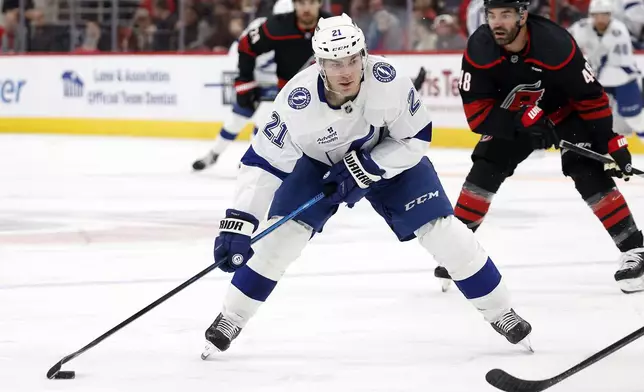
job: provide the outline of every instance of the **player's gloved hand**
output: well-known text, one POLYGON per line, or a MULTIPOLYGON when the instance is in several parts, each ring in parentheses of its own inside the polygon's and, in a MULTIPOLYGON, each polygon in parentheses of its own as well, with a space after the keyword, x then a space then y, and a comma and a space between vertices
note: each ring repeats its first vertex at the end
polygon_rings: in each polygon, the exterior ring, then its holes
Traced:
POLYGON ((529 134, 533 149, 547 149, 553 146, 558 149, 559 143, 559 139, 556 133, 553 122, 546 116, 542 109, 537 106, 523 106, 516 115, 517 125, 517 129, 519 133, 529 134))
POLYGON ((260 99, 260 89, 255 81, 235 81, 236 98, 238 106, 249 109, 254 110, 256 109, 259 103, 260 99))
POLYGON ((226 260, 218 267, 226 272, 233 272, 248 262, 254 253, 251 247, 251 234, 257 229, 259 222, 253 215, 240 211, 229 208, 226 212, 226 217, 220 221, 220 233, 215 240, 214 255, 215 262, 226 260))
POLYGON ((344 156, 343 160, 333 165, 323 178, 323 182, 326 187, 335 187, 326 198, 334 204, 338 204, 345 202, 351 207, 363 197, 367 194, 370 186, 381 179, 384 172, 371 158, 370 153, 363 151, 357 152, 351 151, 344 156))
POLYGON ((619 134, 609 141, 608 146, 608 152, 615 162, 613 163, 608 163, 604 165, 604 170, 612 176, 622 178, 626 181, 628 181, 632 175, 632 158, 628 148, 628 143, 625 137, 619 134))

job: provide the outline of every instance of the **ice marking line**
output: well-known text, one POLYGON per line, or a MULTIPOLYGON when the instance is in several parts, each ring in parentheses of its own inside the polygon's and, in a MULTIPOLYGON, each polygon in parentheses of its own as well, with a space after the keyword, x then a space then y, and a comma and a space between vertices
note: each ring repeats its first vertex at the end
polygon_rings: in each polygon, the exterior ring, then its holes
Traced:
MULTIPOLYGON (((165 283, 174 283, 181 278, 158 278, 156 279, 144 279, 105 281, 58 282, 28 284, 0 285, 0 290, 26 289, 35 288, 60 288, 94 286, 102 286, 132 284, 165 283)), ((420 272, 433 273, 435 267, 432 265, 431 267, 400 270, 344 271, 317 272, 311 273, 287 273, 283 279, 294 278, 327 277, 358 276, 393 275, 415 274, 420 272)), ((531 269, 550 268, 561 268, 585 266, 590 266, 613 265, 615 261, 604 261, 576 262, 573 261, 569 262, 553 263, 543 264, 529 263, 517 265, 498 265, 501 270, 531 269)), ((230 275, 221 275, 201 278, 202 280, 215 281, 230 281, 230 275)))

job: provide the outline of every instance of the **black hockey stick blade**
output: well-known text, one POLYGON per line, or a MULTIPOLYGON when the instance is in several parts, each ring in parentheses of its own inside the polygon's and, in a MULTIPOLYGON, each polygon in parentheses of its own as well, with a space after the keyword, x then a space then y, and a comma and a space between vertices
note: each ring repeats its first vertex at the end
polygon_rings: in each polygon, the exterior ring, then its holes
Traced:
POLYGON ((491 369, 486 375, 486 381, 491 385, 503 391, 510 392, 540 392, 557 383, 552 381, 552 379, 542 380, 523 380, 515 377, 500 369, 491 369))
POLYGON ((542 380, 525 380, 517 378, 500 369, 493 369, 486 374, 486 379, 488 383, 498 389, 508 392, 539 392, 549 388, 604 358, 627 345, 644 336, 644 326, 634 332, 607 347, 567 370, 551 378, 542 380))
MULTIPOLYGON (((585 157, 596 160, 603 163, 614 163, 613 159, 586 148, 576 145, 565 140, 560 140, 560 148, 563 149, 569 150, 585 157)), ((638 169, 633 167, 632 170, 633 174, 637 176, 643 177, 644 171, 638 169)))

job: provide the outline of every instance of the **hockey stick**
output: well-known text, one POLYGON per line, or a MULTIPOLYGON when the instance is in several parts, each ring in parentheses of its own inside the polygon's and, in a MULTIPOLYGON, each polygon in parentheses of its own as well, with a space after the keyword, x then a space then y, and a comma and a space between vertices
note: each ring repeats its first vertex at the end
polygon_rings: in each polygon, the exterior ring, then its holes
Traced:
POLYGON ((510 392, 539 392, 549 388, 604 358, 625 346, 644 336, 644 327, 643 327, 600 351, 585 360, 563 372, 551 378, 542 380, 525 380, 517 378, 500 369, 493 369, 486 374, 486 379, 489 384, 503 391, 510 392))
POLYGON ((426 78, 426 70, 422 67, 421 67, 418 74, 415 79, 412 80, 414 86, 417 91, 421 91, 420 90, 426 78))
MULTIPOLYGON (((72 360, 98 344, 102 341, 156 307, 221 265, 224 260, 222 260, 212 264, 208 267, 161 297, 91 342, 77 351, 64 357, 47 371, 47 378, 52 379, 71 379, 75 377, 75 371, 61 371, 62 365, 72 360)), ((325 189, 325 191, 320 193, 313 198, 302 205, 288 215, 282 218, 252 238, 251 244, 255 243, 301 213, 321 200, 327 195, 331 193, 333 189, 325 189)))
MULTIPOLYGON (((603 163, 614 163, 614 160, 589 149, 576 145, 565 140, 560 140, 560 148, 569 150, 574 152, 585 157, 596 160, 603 163)), ((632 169, 632 173, 637 176, 643 177, 644 171, 638 169, 633 167, 632 169)))

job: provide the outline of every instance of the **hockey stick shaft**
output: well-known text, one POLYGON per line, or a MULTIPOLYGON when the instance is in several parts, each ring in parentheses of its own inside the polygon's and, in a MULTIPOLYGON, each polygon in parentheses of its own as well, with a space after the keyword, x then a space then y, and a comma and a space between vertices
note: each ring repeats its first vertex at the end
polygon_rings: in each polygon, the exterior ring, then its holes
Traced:
MULTIPOLYGON (((148 312, 178 293, 221 265, 226 260, 222 260, 212 264, 194 276, 150 304, 119 324, 77 351, 64 357, 47 371, 47 378, 52 379, 61 369, 62 365, 72 360, 98 344, 110 336, 148 312)), ((251 244, 255 243, 281 226, 318 202, 325 197, 325 193, 321 192, 313 198, 302 205, 288 215, 282 218, 261 232, 251 239, 251 244)))
POLYGON ((525 380, 517 378, 499 369, 492 369, 486 376, 488 383, 501 390, 508 392, 539 392, 549 388, 557 384, 582 370, 606 357, 627 345, 644 336, 644 326, 625 337, 614 343, 574 366, 563 372, 551 378, 542 380, 525 380))
MULTIPOLYGON (((589 149, 576 145, 565 140, 560 140, 560 148, 564 149, 569 150, 585 157, 596 160, 603 163, 612 163, 615 161, 610 158, 589 149)), ((632 170, 633 174, 644 178, 644 171, 638 169, 633 167, 632 170)))

